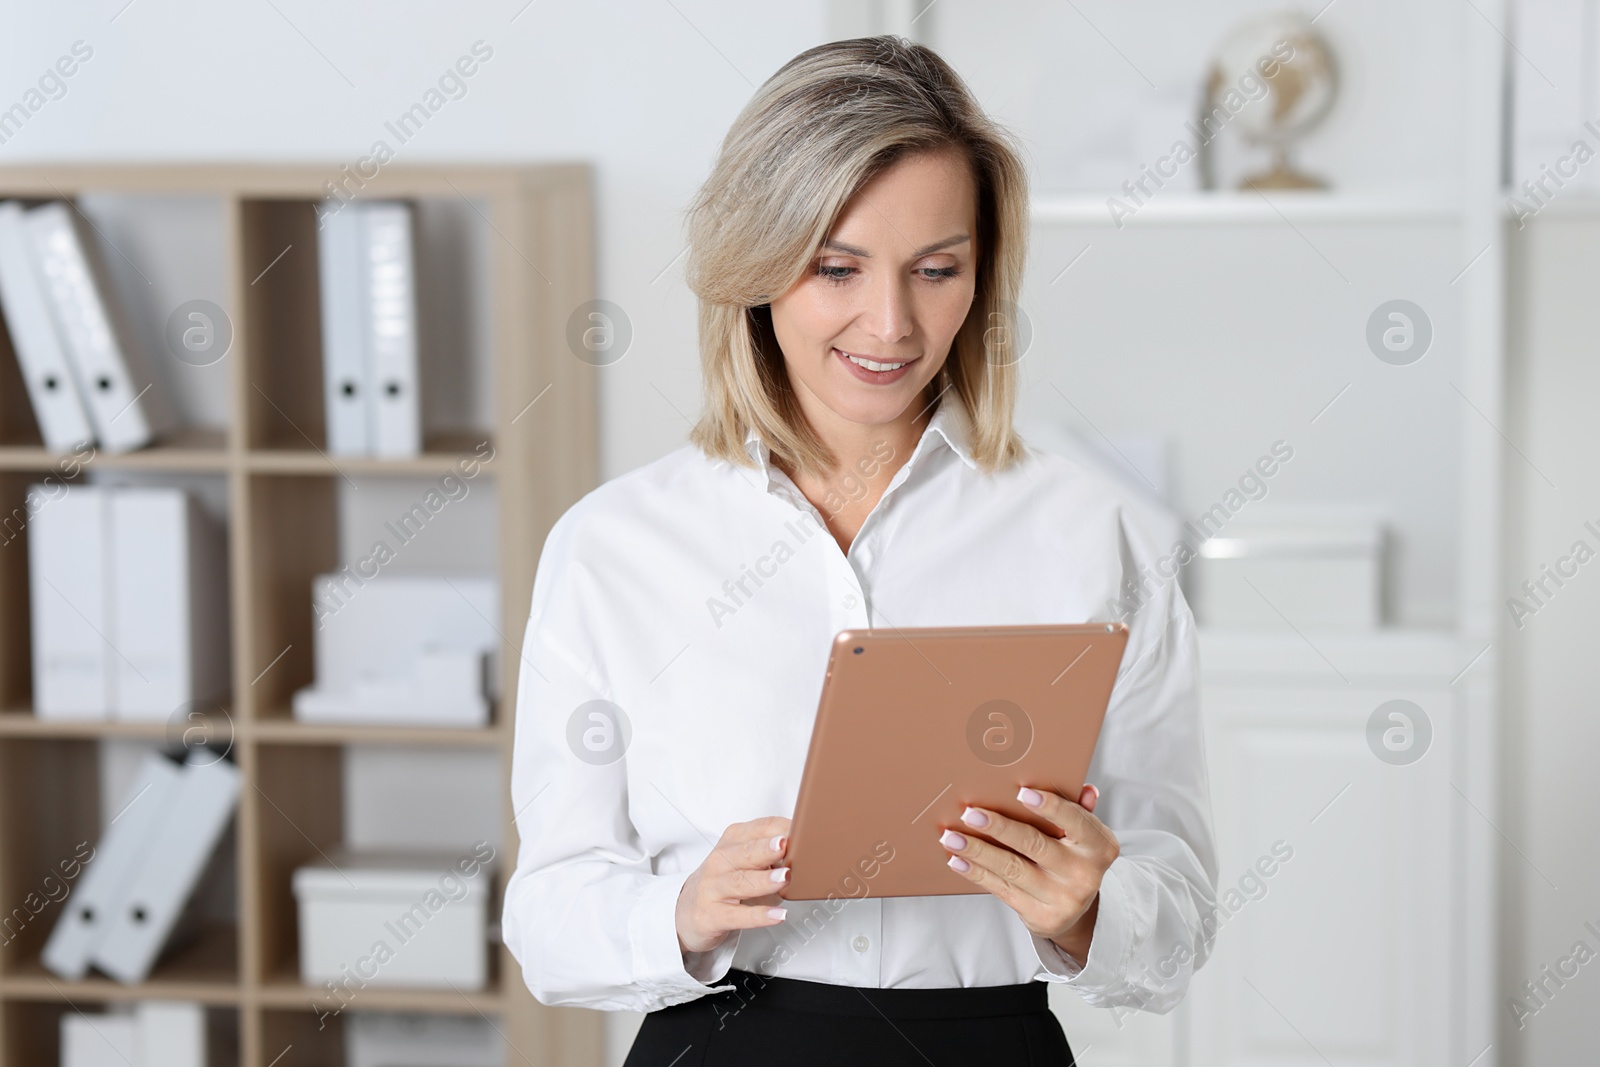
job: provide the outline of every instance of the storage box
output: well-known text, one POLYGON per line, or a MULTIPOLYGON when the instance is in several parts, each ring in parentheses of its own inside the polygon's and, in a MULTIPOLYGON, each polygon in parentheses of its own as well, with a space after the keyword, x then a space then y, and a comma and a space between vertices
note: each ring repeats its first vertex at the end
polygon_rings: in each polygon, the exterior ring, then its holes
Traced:
POLYGON ((297 691, 291 703, 296 720, 319 723, 380 723, 453 727, 486 727, 491 703, 498 696, 499 590, 493 577, 382 575, 364 580, 347 571, 321 575, 312 582, 315 684, 297 691))
POLYGON ((339 850, 325 862, 297 869, 292 880, 299 911, 300 970, 304 982, 319 986, 328 981, 366 986, 483 988, 487 983, 487 917, 492 871, 469 849, 460 853, 339 850))
POLYGON ((1286 622, 1298 629, 1345 630, 1375 629, 1382 624, 1383 529, 1376 524, 1354 525, 1290 525, 1232 530, 1225 536, 1212 537, 1200 545, 1197 598, 1199 621, 1211 627, 1281 629, 1286 622))
POLYGON ((375 1012, 356 1012, 344 1021, 345 1067, 504 1067, 507 1059, 505 1042, 496 1028, 487 1020, 476 1017, 375 1012))

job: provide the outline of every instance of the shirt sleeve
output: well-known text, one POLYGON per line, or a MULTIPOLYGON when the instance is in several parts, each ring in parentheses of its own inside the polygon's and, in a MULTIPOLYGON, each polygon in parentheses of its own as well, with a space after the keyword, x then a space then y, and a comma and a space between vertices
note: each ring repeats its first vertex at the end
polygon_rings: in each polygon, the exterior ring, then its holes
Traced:
POLYGON ((532 995, 545 1005, 648 1012, 733 986, 713 986, 729 969, 737 934, 707 953, 691 953, 686 965, 675 928, 675 901, 691 869, 660 874, 629 817, 626 749, 630 734, 625 712, 613 704, 592 624, 582 609, 589 583, 582 562, 572 557, 574 511, 569 511, 552 529, 538 564, 529 619, 522 643, 514 729, 511 790, 519 850, 502 909, 502 933, 532 995))
POLYGON ((1199 658, 1195 623, 1175 578, 1161 577, 1163 569, 1176 575, 1175 559, 1164 568, 1149 550, 1141 533, 1124 527, 1123 604, 1130 638, 1087 778, 1101 790, 1095 813, 1117 837, 1121 852, 1103 875, 1095 927, 1086 961, 1076 961, 1048 939, 1033 937, 1043 980, 1064 983, 1091 1006, 1167 1013, 1183 999, 1191 976, 1211 954, 1216 932, 1216 861, 1208 777, 1199 707, 1199 658))

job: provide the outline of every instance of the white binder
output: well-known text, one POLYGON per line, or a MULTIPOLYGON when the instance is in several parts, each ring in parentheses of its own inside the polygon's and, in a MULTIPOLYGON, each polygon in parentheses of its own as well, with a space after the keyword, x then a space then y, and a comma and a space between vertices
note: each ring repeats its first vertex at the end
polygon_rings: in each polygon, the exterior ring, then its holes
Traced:
POLYGON ((166 821, 184 768, 172 760, 154 753, 146 757, 135 780, 117 815, 102 832, 94 853, 50 934, 41 956, 45 966, 60 977, 75 981, 83 978, 98 943, 109 928, 112 915, 119 909, 127 883, 143 860, 159 828, 166 821))
POLYGON ((240 777, 237 768, 204 748, 192 750, 183 768, 166 817, 156 831, 105 932, 93 950, 92 963, 122 983, 140 983, 147 978, 192 895, 210 857, 230 820, 237 801, 240 777))
POLYGON ((134 1007, 137 1024, 136 1054, 132 1062, 135 1067, 206 1067, 206 1020, 204 1008, 195 1001, 141 1001, 134 1007))
POLYGON ((421 452, 412 206, 403 202, 374 202, 363 204, 366 268, 366 313, 363 320, 367 333, 371 379, 369 439, 372 454, 383 457, 413 457, 421 452))
POLYGON ((106 491, 91 485, 33 485, 29 491, 29 560, 34 712, 40 719, 106 719, 113 701, 112 659, 117 655, 110 642, 111 619, 107 575, 111 557, 106 535, 106 491))
POLYGON ((0 202, 0 299, 11 340, 45 446, 53 451, 66 452, 93 440, 93 433, 66 355, 55 327, 24 224, 23 209, 17 201, 0 202))
POLYGON ((188 492, 178 488, 118 488, 111 490, 109 510, 112 550, 113 657, 113 717, 124 720, 165 721, 184 704, 223 695, 229 679, 226 561, 223 533, 188 492))
POLYGON ((85 1014, 70 1010, 60 1016, 61 1067, 146 1067, 137 1060, 138 1023, 134 1015, 126 1012, 117 1013, 85 1014))
POLYGON ((122 452, 143 447, 168 426, 168 414, 161 391, 154 383, 153 374, 127 330, 122 330, 106 300, 77 223, 75 209, 65 202, 53 202, 26 211, 24 218, 53 315, 100 444, 109 452, 122 452))
POLYGON ((318 250, 327 452, 335 456, 356 456, 368 453, 369 422, 368 397, 369 373, 363 317, 364 307, 363 228, 360 204, 326 205, 321 209, 318 250))

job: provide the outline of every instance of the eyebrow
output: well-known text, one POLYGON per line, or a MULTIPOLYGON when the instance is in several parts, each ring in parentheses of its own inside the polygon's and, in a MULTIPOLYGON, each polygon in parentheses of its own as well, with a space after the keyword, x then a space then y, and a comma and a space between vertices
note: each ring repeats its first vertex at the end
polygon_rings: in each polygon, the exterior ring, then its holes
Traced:
MULTIPOLYGON (((948 247, 968 241, 970 236, 966 234, 959 234, 934 243, 915 252, 912 258, 917 258, 948 247)), ((835 240, 830 239, 824 242, 824 247, 846 254, 866 258, 871 258, 871 254, 865 250, 844 244, 835 240)))

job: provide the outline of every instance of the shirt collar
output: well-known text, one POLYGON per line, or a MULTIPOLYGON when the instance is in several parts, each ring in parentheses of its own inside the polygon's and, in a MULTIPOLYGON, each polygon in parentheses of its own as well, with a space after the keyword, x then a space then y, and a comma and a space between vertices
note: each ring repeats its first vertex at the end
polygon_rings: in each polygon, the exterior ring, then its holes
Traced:
MULTIPOLYGON (((977 465, 971 454, 971 422, 963 404, 955 397, 942 396, 908 463, 916 460, 926 451, 936 448, 941 440, 968 468, 976 469, 977 465)), ((770 474, 770 452, 758 430, 753 426, 748 428, 745 440, 746 451, 758 468, 770 474)))

